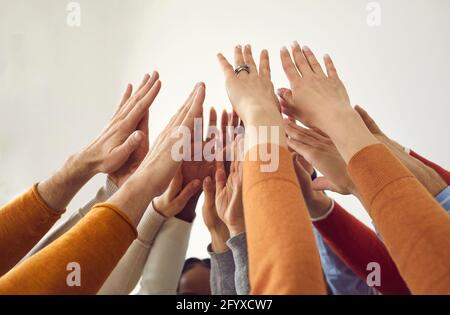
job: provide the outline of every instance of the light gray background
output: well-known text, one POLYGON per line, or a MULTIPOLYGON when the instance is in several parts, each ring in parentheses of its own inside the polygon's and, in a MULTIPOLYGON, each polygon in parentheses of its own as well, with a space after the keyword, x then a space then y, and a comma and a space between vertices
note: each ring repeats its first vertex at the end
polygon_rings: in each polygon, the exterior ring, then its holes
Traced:
MULTIPOLYGON (((265 47, 271 52, 274 84, 278 87, 287 86, 278 55, 279 49, 297 39, 313 48, 318 55, 331 54, 348 89, 353 103, 365 106, 386 132, 401 143, 412 148, 445 167, 450 165, 448 139, 450 64, 449 60, 450 0, 393 0, 377 1, 382 7, 381 27, 369 27, 366 22, 368 1, 360 0, 333 1, 303 0, 266 1, 162 0, 78 0, 81 5, 81 28, 69 28, 66 23, 68 0, 0 0, 0 201, 4 203, 36 182, 48 176, 71 154, 88 144, 101 130, 112 114, 127 83, 138 83, 144 73, 159 69, 164 86, 151 111, 150 128, 154 138, 185 98, 196 81, 203 80, 207 85, 206 106, 229 107, 222 76, 214 55, 221 51, 231 58, 234 45, 250 42, 256 52, 265 47)), ((198 212, 188 255, 205 257, 209 237, 198 212)), ((87 185, 71 203, 70 211, 74 211, 91 197, 104 180, 104 176, 98 176, 87 185)), ((336 197, 338 201, 368 225, 371 221, 360 205, 350 197, 336 197)))

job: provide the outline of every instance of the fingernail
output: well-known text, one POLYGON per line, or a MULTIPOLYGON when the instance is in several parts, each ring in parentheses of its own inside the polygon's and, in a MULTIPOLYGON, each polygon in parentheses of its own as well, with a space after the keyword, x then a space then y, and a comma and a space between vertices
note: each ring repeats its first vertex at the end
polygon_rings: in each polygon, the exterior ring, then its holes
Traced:
POLYGON ((249 44, 248 43, 245 47, 248 49, 251 49, 251 45, 249 44))
POLYGON ((329 54, 325 54, 324 57, 326 59, 331 59, 330 55, 329 54))
POLYGON ((292 43, 292 47, 299 47, 300 46, 298 42, 299 41, 293 41, 292 43))
POLYGON ((142 139, 142 134, 141 136, 140 132, 135 132, 133 136, 136 141, 140 142, 142 139))
POLYGON ((286 46, 283 46, 281 50, 285 52, 288 52, 288 50, 286 46))
POLYGON ((237 45, 236 46, 237 49, 241 49, 243 47, 239 44, 237 45))
POLYGON ((310 48, 307 46, 303 46, 303 51, 310 52, 311 52, 310 48))

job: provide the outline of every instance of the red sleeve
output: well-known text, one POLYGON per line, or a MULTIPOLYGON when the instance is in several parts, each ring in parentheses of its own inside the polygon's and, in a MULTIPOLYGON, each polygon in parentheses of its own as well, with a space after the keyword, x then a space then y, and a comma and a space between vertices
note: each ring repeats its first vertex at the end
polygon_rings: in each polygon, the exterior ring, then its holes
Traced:
POLYGON ((450 172, 438 165, 426 159, 415 152, 411 150, 410 151, 410 155, 436 171, 449 186, 450 184, 450 172))
POLYGON ((314 222, 314 225, 321 234, 326 243, 342 260, 349 268, 365 281, 370 271, 365 270, 370 262, 378 262, 381 268, 381 286, 376 289, 383 294, 390 294, 405 295, 410 293, 395 264, 383 243, 374 232, 342 208, 339 204, 335 203, 333 210, 328 217, 322 220, 314 222))

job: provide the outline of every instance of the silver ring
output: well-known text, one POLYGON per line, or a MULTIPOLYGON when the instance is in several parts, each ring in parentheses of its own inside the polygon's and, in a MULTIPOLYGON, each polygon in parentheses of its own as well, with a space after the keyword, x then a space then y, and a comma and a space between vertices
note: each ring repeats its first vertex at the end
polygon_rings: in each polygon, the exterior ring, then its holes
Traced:
POLYGON ((250 73, 250 69, 249 65, 248 65, 244 64, 246 65, 241 65, 236 68, 235 71, 236 76, 239 75, 240 72, 244 71, 248 73, 249 75, 250 73))

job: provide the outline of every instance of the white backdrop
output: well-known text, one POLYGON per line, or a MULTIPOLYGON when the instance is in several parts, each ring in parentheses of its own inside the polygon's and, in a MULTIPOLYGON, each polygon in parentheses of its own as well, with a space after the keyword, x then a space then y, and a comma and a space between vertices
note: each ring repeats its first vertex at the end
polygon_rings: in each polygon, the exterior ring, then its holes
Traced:
MULTIPOLYGON (((151 109, 150 130, 154 138, 185 98, 195 82, 201 80, 207 83, 206 105, 224 108, 229 106, 224 88, 222 74, 214 58, 218 51, 231 57, 233 45, 251 43, 256 51, 266 47, 271 52, 274 84, 278 87, 287 86, 278 56, 279 49, 297 39, 311 47, 320 55, 329 53, 333 56, 354 104, 363 104, 387 133, 403 144, 412 148, 447 168, 450 164, 448 140, 450 65, 448 58, 450 54, 450 0, 416 0, 376 1, 381 7, 381 26, 370 27, 366 20, 369 13, 366 0, 333 1, 329 0, 226 1, 206 0, 81 0, 81 27, 69 27, 66 22, 68 0, 0 0, 0 201, 4 203, 37 181, 46 177, 60 165, 68 155, 88 144, 99 132, 112 114, 127 83, 138 83, 144 73, 156 69, 160 71, 163 83, 162 92, 151 109)), ((188 255, 205 257, 209 237, 198 211, 188 255)), ((70 204, 69 211, 74 211, 91 197, 105 179, 99 175, 89 183, 70 204)), ((360 205, 353 198, 337 196, 337 200, 368 225, 370 220, 360 205)))

